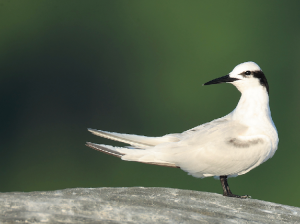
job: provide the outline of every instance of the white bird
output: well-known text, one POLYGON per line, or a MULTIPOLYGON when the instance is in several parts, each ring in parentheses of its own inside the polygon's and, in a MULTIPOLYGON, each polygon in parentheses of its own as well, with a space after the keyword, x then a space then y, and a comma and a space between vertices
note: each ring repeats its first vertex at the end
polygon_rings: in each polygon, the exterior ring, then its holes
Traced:
POLYGON ((88 141, 87 146, 99 151, 121 158, 122 160, 133 161, 163 166, 180 168, 185 171, 190 175, 199 178, 214 176, 220 179, 223 189, 223 195, 230 197, 247 198, 247 195, 243 196, 234 195, 230 190, 227 181, 228 176, 233 177, 244 174, 258 166, 273 156, 277 148, 279 139, 276 128, 272 120, 269 105, 269 88, 266 77, 258 65, 253 62, 246 62, 238 65, 227 75, 213 80, 204 84, 205 85, 224 83, 232 83, 241 93, 241 97, 236 108, 229 114, 181 133, 168 134, 161 137, 149 137, 138 135, 116 133, 92 129, 87 130, 98 136, 125 143, 131 145, 127 147, 116 147, 108 145, 89 143, 88 141))

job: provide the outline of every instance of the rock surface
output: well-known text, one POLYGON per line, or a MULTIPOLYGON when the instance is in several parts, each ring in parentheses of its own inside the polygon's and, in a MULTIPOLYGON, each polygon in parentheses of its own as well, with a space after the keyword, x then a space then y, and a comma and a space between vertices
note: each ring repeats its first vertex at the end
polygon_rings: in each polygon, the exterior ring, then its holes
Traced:
POLYGON ((162 188, 154 188, 134 187, 132 188, 83 188, 69 189, 45 192, 34 192, 24 193, 18 192, 0 193, 0 223, 80 223, 84 222, 89 223, 140 223, 286 223, 300 223, 300 208, 282 205, 258 200, 248 199, 244 199, 228 198, 218 194, 185 190, 162 188))

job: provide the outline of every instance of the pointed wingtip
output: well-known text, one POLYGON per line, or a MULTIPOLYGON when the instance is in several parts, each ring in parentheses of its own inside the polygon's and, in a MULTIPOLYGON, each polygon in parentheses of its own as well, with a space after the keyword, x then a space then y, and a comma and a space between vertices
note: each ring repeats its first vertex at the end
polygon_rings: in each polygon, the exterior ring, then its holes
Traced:
POLYGON ((94 149, 95 147, 95 146, 99 145, 91 142, 86 142, 86 144, 85 145, 89 147, 94 149))
POLYGON ((95 133, 98 131, 96 129, 88 128, 87 130, 93 134, 97 135, 95 133))
POLYGON ((90 142, 86 142, 85 146, 92 148, 95 148, 93 146, 94 144, 90 142))
POLYGON ((107 154, 120 158, 124 155, 126 154, 122 153, 121 153, 117 151, 107 148, 107 145, 105 148, 105 145, 95 144, 97 143, 86 142, 86 146, 87 146, 93 149, 104 153, 107 154))

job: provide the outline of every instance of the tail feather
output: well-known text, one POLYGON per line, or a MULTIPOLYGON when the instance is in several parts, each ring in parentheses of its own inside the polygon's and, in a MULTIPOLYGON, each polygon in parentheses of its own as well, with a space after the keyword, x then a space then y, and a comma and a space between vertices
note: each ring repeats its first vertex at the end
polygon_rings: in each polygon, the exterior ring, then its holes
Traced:
POLYGON ((153 146, 153 145, 140 142, 137 141, 132 139, 133 138, 132 136, 130 140, 130 135, 125 134, 121 134, 113 132, 109 132, 98 130, 92 129, 88 129, 88 131, 89 131, 95 135, 106 138, 112 140, 121 142, 140 148, 147 148, 153 146))
POLYGON ((169 142, 176 142, 180 140, 176 134, 171 134, 160 137, 150 137, 139 135, 128 134, 124 134, 113 132, 101 131, 103 130, 88 129, 88 131, 89 131, 95 135, 106 138, 112 140, 122 142, 133 146, 137 148, 146 149, 162 143, 169 142))
POLYGON ((87 142, 86 145, 87 146, 98 151, 105 153, 109 155, 110 155, 120 158, 124 155, 126 154, 124 154, 114 150, 108 149, 108 148, 101 145, 89 142, 87 142))
POLYGON ((150 161, 147 159, 143 161, 142 157, 146 155, 147 154, 147 150, 133 149, 124 148, 120 147, 116 147, 105 145, 98 144, 87 142, 86 145, 87 146, 96 150, 110 155, 115 156, 124 160, 133 161, 149 164, 163 166, 176 168, 180 168, 179 167, 172 163, 170 163, 162 161, 150 161))

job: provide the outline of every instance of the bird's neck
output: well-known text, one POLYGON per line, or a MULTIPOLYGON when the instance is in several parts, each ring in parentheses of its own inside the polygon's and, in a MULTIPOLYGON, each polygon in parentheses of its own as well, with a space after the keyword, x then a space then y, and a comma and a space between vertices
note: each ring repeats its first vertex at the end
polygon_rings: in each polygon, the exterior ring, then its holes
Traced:
POLYGON ((268 94, 266 90, 263 86, 258 86, 257 88, 253 88, 242 91, 242 94, 238 104, 234 111, 232 111, 232 119, 238 121, 242 123, 250 124, 252 125, 256 123, 259 125, 260 122, 264 122, 267 120, 271 122, 271 115, 269 105, 269 98, 268 94))

